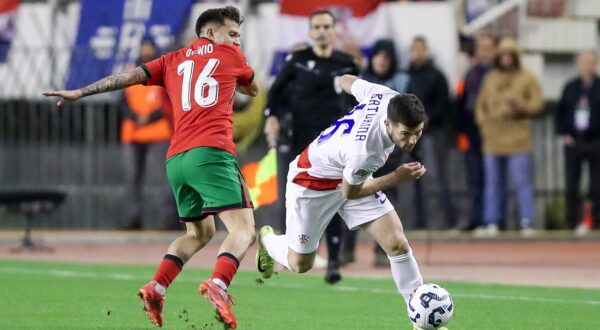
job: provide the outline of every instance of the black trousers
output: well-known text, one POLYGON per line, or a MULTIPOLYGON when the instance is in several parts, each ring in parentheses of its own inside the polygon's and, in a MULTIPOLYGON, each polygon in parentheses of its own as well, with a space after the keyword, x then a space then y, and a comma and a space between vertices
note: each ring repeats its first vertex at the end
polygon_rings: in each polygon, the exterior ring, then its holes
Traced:
POLYGON ((150 148, 150 144, 131 143, 123 146, 125 152, 126 164, 126 170, 128 194, 128 208, 126 211, 127 215, 126 216, 127 225, 141 224, 143 213, 143 197, 144 177, 146 170, 146 159, 150 148))
POLYGON ((480 143, 478 143, 478 137, 470 137, 470 141, 477 141, 474 143, 472 142, 470 149, 465 154, 465 169, 468 188, 471 205, 469 219, 469 227, 474 228, 483 224, 483 207, 484 185, 484 172, 483 157, 480 143))
POLYGON ((169 144, 166 140, 165 142, 149 143, 145 144, 135 143, 122 145, 126 183, 126 197, 124 201, 124 213, 123 228, 138 228, 149 227, 155 229, 178 229, 182 228, 177 215, 175 202, 165 173, 165 157, 169 144), (158 191, 151 201, 144 202, 144 188, 148 185, 158 187, 158 191))
POLYGON ((583 164, 587 162, 590 176, 589 187, 589 194, 592 205, 592 215, 596 223, 600 222, 600 139, 592 141, 579 142, 574 146, 565 146, 565 153, 566 187, 566 217, 568 225, 572 228, 576 227, 580 220, 582 215, 582 206, 580 192, 581 177, 583 164))

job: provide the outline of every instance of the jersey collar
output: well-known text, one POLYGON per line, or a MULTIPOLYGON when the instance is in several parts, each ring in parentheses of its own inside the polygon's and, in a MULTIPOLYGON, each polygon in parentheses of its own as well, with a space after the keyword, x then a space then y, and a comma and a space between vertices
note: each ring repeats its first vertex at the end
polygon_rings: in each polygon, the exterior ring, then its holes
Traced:
POLYGON ((192 44, 192 48, 195 48, 205 44, 209 43, 214 45, 214 42, 211 40, 205 37, 199 37, 199 38, 195 40, 192 44))
POLYGON ((384 117, 382 118, 381 119, 379 125, 380 126, 381 134, 384 146, 385 150, 386 149, 394 145, 394 143, 388 133, 385 126, 385 122, 386 118, 384 117))

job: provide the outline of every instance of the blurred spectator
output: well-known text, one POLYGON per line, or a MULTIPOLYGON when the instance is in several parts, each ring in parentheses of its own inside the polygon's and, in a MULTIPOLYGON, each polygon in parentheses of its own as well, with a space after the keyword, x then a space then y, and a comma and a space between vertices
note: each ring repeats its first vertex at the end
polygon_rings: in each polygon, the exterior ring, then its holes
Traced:
MULTIPOLYGON (((445 219, 445 227, 455 226, 455 215, 447 172, 448 139, 447 134, 451 119, 449 93, 449 89, 445 76, 434 64, 430 57, 426 38, 418 37, 413 40, 411 48, 411 60, 409 71, 410 81, 407 92, 414 94, 422 101, 429 119, 420 143, 416 145, 413 153, 418 160, 426 165, 428 169, 428 175, 424 178, 426 182, 434 182, 437 190, 437 199, 445 219), (426 161, 421 160, 424 156, 426 161)), ((426 225, 422 222, 427 218, 423 207, 417 206, 417 228, 422 228, 426 225)), ((421 180, 416 180, 417 194, 421 194, 421 180)))
MULTIPOLYGON (((366 70, 361 74, 361 78, 371 82, 384 85, 398 92, 406 92, 409 81, 409 77, 407 73, 398 70, 398 58, 396 54, 395 46, 392 40, 383 39, 377 41, 374 45, 366 70)), ((356 260, 354 254, 356 238, 356 231, 348 231, 343 235, 344 241, 339 261, 343 264, 356 260)), ((376 177, 389 173, 402 164, 401 153, 397 147, 390 156, 384 166, 373 175, 376 177)), ((383 267, 389 265, 389 260, 386 254, 380 246, 375 243, 375 267, 383 267)), ((393 201, 398 201, 397 189, 389 189, 384 192, 389 199, 393 201)))
POLYGON ((483 224, 483 207, 484 185, 483 157, 481 147, 481 137, 475 119, 475 104, 485 77, 492 68, 495 55, 495 41, 493 37, 485 35, 477 37, 475 41, 474 57, 471 68, 467 72, 464 79, 464 87, 461 93, 457 95, 457 119, 456 123, 459 133, 459 149, 465 154, 465 168, 466 176, 471 202, 470 214, 468 222, 464 223, 459 223, 455 229, 460 230, 471 230, 483 224))
POLYGON ((346 53, 352 56, 356 65, 362 70, 363 64, 363 54, 360 46, 357 41, 351 35, 340 36, 338 44, 339 44, 338 50, 342 52, 346 53))
POLYGON ((532 74, 521 67, 519 50, 515 40, 511 38, 504 38, 500 43, 492 71, 486 77, 476 103, 476 117, 481 133, 483 142, 485 174, 484 213, 484 224, 476 233, 480 235, 497 235, 499 223, 504 214, 505 202, 507 198, 506 187, 506 171, 509 171, 517 193, 520 215, 520 226, 522 234, 526 236, 532 234, 532 221, 534 217, 534 199, 532 187, 532 117, 543 110, 543 99, 539 84, 532 74))
MULTIPOLYGON (((565 86, 556 113, 556 133, 561 136, 565 147, 566 189, 566 216, 568 225, 573 229, 581 217, 580 183, 583 161, 588 163, 590 176, 589 189, 592 202, 592 218, 597 224, 600 219, 600 80, 597 73, 597 55, 593 50, 580 53, 577 60, 579 76, 571 80, 565 86)), ((577 230, 582 233, 590 229, 590 224, 581 223, 577 230)))
MULTIPOLYGON (((166 226, 170 222, 169 216, 174 213, 175 207, 163 167, 173 126, 167 116, 171 115, 170 101, 163 87, 153 86, 134 85, 123 90, 123 103, 121 107, 124 117, 121 129, 121 138, 123 145, 127 181, 127 188, 125 210, 126 215, 124 229, 142 229, 144 213, 143 193, 144 181, 153 178, 160 186, 158 203, 147 203, 146 207, 154 207, 152 214, 158 218, 161 226, 166 226)), ((156 46, 151 40, 144 40, 140 48, 140 57, 137 65, 153 60, 159 56, 156 46)))
POLYGON ((396 53, 395 46, 392 40, 384 39, 377 41, 373 47, 372 54, 369 60, 367 68, 362 73, 362 79, 375 83, 384 85, 398 92, 406 92, 408 87, 409 79, 408 74, 402 71, 399 71, 398 59, 396 53))
MULTIPOLYGON (((309 35, 313 43, 312 47, 296 51, 285 64, 277 76, 269 92, 266 111, 265 134, 269 145, 275 145, 280 137, 280 121, 291 112, 292 122, 291 154, 293 158, 301 153, 321 132, 334 122, 352 107, 353 100, 340 89, 336 89, 334 85, 335 78, 344 74, 358 74, 358 69, 353 58, 349 55, 333 49, 333 40, 335 36, 335 17, 331 12, 324 10, 313 12, 309 18, 309 35)), ((337 214, 332 220, 326 230, 326 237, 329 254, 327 272, 325 276, 326 282, 333 284, 341 279, 339 272, 339 252, 343 222, 337 214)))

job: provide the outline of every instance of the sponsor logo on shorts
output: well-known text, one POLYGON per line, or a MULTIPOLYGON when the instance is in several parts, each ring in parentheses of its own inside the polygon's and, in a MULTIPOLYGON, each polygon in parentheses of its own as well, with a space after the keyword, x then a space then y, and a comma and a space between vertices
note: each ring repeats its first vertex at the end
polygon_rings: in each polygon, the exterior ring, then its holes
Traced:
POLYGON ((298 235, 300 243, 302 244, 306 244, 308 241, 310 237, 304 234, 299 234, 301 235, 298 235))

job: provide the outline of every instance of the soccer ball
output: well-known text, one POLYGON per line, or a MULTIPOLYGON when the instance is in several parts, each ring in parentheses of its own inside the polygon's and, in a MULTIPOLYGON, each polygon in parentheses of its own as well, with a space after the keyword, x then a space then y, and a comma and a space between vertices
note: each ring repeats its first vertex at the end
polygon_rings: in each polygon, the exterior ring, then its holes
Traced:
POLYGON ((424 330, 430 330, 437 329, 448 323, 452 316, 454 311, 453 301, 448 291, 438 285, 429 283, 419 286, 411 295, 408 301, 408 311, 409 317, 413 324, 417 327, 424 330))

